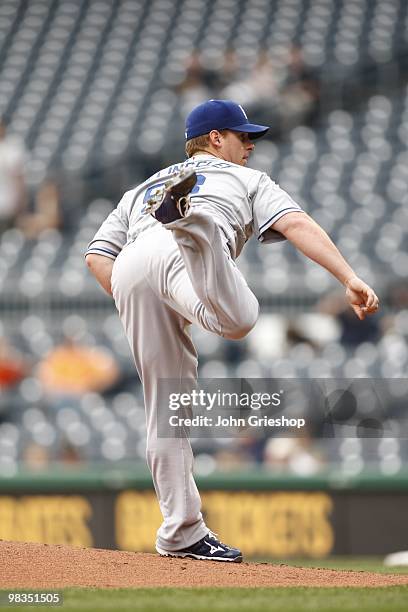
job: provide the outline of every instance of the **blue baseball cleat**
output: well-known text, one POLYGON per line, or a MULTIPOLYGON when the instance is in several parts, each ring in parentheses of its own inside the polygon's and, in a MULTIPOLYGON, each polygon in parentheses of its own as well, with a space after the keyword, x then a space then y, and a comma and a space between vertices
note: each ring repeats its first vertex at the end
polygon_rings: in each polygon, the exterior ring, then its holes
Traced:
POLYGON ((210 532, 207 535, 196 543, 184 549, 176 551, 167 551, 156 546, 157 552, 162 556, 188 558, 202 560, 206 560, 230 562, 240 563, 243 559, 241 551, 235 548, 229 546, 219 541, 214 533, 210 532))
POLYGON ((162 223, 166 224, 186 216, 190 207, 190 201, 189 194, 197 182, 197 176, 194 170, 182 170, 153 196, 146 202, 145 211, 149 213, 162 223))

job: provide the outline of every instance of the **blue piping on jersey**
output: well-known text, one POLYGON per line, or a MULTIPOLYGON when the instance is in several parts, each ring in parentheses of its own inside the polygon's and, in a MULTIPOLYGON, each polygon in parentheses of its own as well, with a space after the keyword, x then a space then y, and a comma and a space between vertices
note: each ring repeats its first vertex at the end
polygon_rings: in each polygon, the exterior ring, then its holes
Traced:
POLYGON ((292 207, 288 207, 275 213, 272 217, 259 228, 259 233, 261 234, 264 227, 269 224, 269 226, 272 220, 279 215, 284 212, 290 211, 303 212, 302 209, 292 207))
POLYGON ((123 247, 123 245, 119 245, 110 240, 103 239, 99 238, 94 238, 89 244, 88 246, 90 249, 92 244, 103 241, 102 242, 110 244, 118 249, 118 253, 123 247))
POLYGON ((102 248, 98 247, 92 247, 86 252, 85 256, 90 253, 94 251, 99 251, 107 253, 115 257, 116 258, 118 254, 119 253, 116 253, 107 249, 102 248))

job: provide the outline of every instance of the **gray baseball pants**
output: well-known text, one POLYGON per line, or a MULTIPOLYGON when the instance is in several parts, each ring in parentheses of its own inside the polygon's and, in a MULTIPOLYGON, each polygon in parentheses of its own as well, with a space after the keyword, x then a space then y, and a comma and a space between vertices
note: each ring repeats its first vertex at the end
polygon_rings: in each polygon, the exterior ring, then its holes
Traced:
POLYGON ((122 250, 114 265, 112 277, 112 290, 116 305, 128 339, 143 386, 147 425, 147 458, 164 521, 157 532, 157 546, 168 551, 180 550, 193 544, 209 533, 201 513, 201 501, 193 475, 193 455, 188 438, 164 438, 157 435, 158 381, 164 379, 195 381, 197 376, 197 354, 191 338, 191 323, 195 323, 207 330, 229 339, 241 339, 255 326, 259 310, 258 302, 232 259, 222 239, 220 230, 211 218, 203 213, 192 212, 184 219, 178 220, 165 227, 158 223, 142 233, 122 250))

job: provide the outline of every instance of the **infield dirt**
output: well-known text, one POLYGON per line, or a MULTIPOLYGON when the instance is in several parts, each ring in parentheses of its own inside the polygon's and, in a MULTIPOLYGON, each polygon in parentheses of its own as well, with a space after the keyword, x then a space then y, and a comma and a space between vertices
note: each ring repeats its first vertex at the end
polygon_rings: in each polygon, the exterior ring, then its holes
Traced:
POLYGON ((103 588, 140 587, 282 587, 303 586, 326 587, 378 587, 396 585, 408 585, 408 575, 379 574, 359 571, 342 571, 326 569, 295 567, 265 563, 248 563, 236 564, 169 558, 163 558, 155 554, 141 553, 29 543, 0 541, 0 588, 35 588, 40 589, 70 587, 98 587, 103 588))

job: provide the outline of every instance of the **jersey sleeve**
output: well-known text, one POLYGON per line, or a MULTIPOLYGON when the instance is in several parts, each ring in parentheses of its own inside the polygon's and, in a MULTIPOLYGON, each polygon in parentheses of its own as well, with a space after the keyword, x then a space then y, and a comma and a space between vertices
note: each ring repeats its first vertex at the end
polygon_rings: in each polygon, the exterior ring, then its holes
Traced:
POLYGON ((129 225, 129 216, 130 204, 132 196, 130 192, 126 192, 115 209, 109 215, 103 223, 88 246, 85 256, 92 253, 104 256, 115 260, 127 241, 129 225))
POLYGON ((304 212, 300 206, 292 199, 288 193, 281 188, 264 173, 262 173, 252 198, 254 227, 255 234, 260 242, 267 243, 283 241, 287 239, 281 234, 273 229, 273 224, 286 214, 290 212, 304 212))

